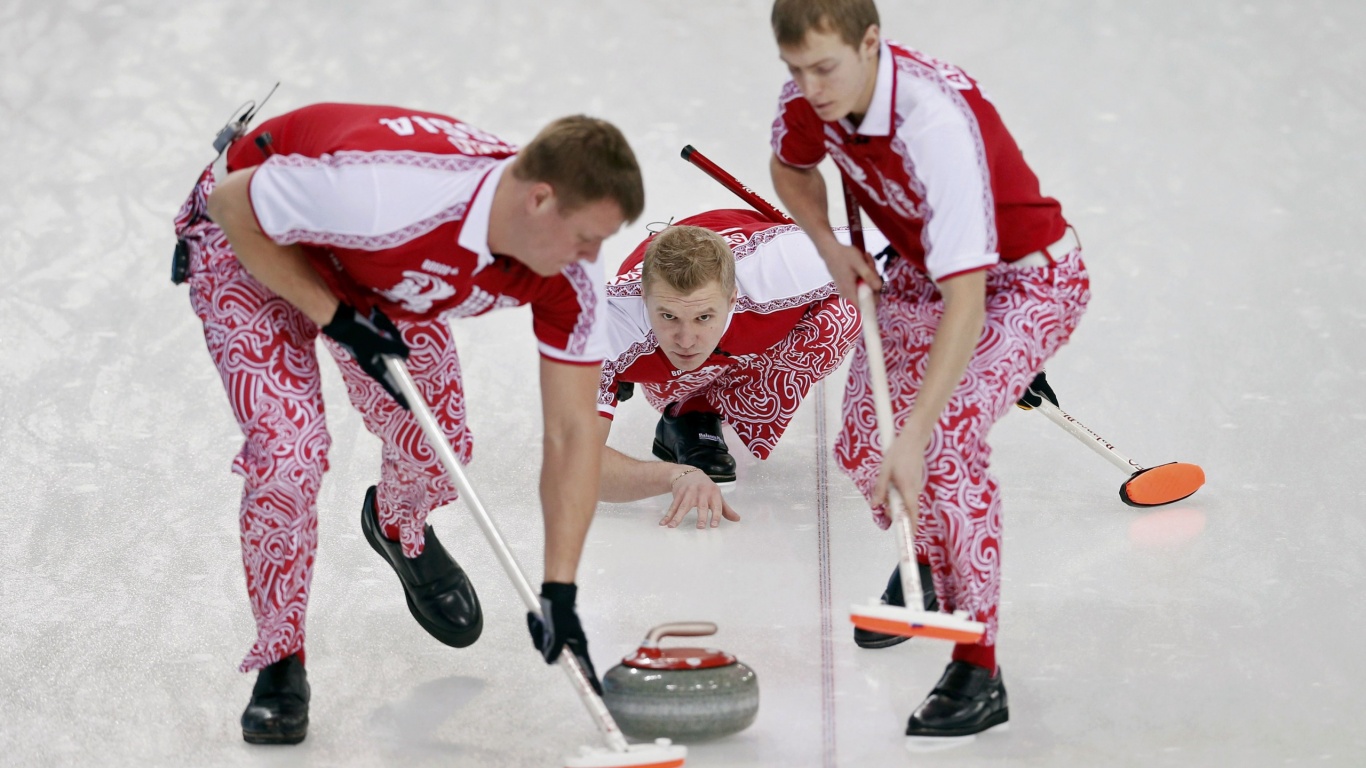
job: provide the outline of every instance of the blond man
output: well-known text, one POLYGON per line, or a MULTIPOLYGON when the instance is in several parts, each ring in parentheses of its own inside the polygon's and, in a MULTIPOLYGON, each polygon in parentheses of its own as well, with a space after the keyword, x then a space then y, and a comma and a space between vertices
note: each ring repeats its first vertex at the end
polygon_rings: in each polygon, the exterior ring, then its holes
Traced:
MULTIPOLYGON (((717 210, 686 218, 642 242, 626 260, 608 289, 608 353, 598 390, 598 409, 605 438, 618 405, 639 385, 649 403, 661 412, 651 452, 662 461, 641 461, 604 446, 602 500, 621 502, 671 493, 671 504, 659 524, 674 528, 695 509, 697 528, 717 527, 722 519, 739 521, 739 515, 722 496, 720 485, 735 482, 735 464, 721 431, 727 423, 754 457, 767 459, 811 387, 838 367, 858 334, 857 312, 837 295, 830 276, 809 238, 791 224, 777 225, 748 210, 717 210)), ((868 243, 877 250, 884 243, 876 231, 868 232, 868 243)))

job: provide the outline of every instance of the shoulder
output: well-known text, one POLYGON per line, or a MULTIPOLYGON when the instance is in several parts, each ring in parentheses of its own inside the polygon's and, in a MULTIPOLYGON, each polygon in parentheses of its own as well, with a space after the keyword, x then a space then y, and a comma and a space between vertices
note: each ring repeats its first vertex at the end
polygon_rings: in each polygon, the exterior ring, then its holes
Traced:
POLYGON ((784 105, 796 99, 800 99, 804 100, 801 92, 794 80, 789 79, 783 86, 780 91, 779 98, 780 105, 784 105))
POLYGON ((921 52, 893 46, 893 53, 896 73, 894 132, 911 147, 932 137, 958 136, 972 144, 981 142, 981 124, 991 112, 975 81, 956 65, 921 52))
POLYGON ((955 90, 964 91, 976 88, 976 82, 961 68, 945 60, 912 48, 888 40, 888 45, 893 57, 893 64, 898 74, 908 74, 916 78, 939 81, 955 90))
POLYGON ((977 90, 977 83, 961 68, 949 62, 925 53, 890 43, 889 48, 892 52, 896 79, 897 111, 900 117, 918 109, 941 107, 947 104, 962 105, 966 94, 977 90))
POLYGON ((830 296, 834 289, 828 270, 809 237, 797 225, 776 225, 754 232, 741 244, 733 248, 736 258, 736 275, 739 308, 743 311, 766 313, 802 305, 830 296))
POLYGON ((605 278, 601 263, 574 262, 552 277, 543 277, 524 267, 515 290, 520 303, 529 303, 532 309, 533 329, 543 356, 563 362, 576 363, 598 363, 607 357, 605 346, 605 278))
POLYGON ((645 303, 639 292, 637 283, 637 293, 625 295, 614 295, 609 287, 604 318, 607 344, 606 360, 618 363, 615 369, 622 369, 645 351, 650 351, 655 347, 652 329, 649 325, 645 303))
POLYGON ((795 123, 801 125, 819 125, 821 121, 794 81, 788 80, 779 92, 777 121, 787 123, 795 123))

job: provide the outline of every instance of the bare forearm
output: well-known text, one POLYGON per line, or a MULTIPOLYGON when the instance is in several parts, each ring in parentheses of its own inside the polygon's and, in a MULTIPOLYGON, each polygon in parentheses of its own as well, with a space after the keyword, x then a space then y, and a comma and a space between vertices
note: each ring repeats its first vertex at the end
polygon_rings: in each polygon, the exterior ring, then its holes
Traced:
POLYGON ((248 186, 253 168, 229 174, 210 196, 208 206, 210 216, 223 231, 239 260, 251 275, 277 295, 289 302, 320 326, 326 324, 332 319, 339 302, 308 261, 302 249, 298 245, 282 246, 269 239, 260 229, 252 212, 248 195, 248 186))
POLYGON ((795 220, 816 247, 840 293, 847 300, 856 301, 858 283, 862 281, 878 291, 881 287, 881 279, 868 255, 859 248, 841 244, 835 237, 830 225, 825 182, 818 170, 796 168, 786 165, 773 154, 771 161, 771 173, 777 192, 795 220))
POLYGON ((545 581, 573 583, 585 540, 598 500, 602 451, 607 431, 598 423, 604 421, 596 414, 595 397, 601 370, 600 366, 581 366, 558 363, 542 358, 540 380, 544 427, 544 441, 540 491, 545 527, 545 581))
POLYGON ((773 155, 770 163, 771 177, 777 194, 791 217, 815 243, 819 251, 824 252, 826 245, 835 241, 829 218, 826 186, 822 175, 817 168, 804 169, 788 166, 773 155))
POLYGON ((615 503, 626 502, 667 494, 672 490, 671 483, 686 467, 672 463, 657 461, 640 461, 604 445, 602 453, 602 480, 598 496, 602 501, 615 503))
POLYGON ((976 272, 950 279, 957 282, 952 287, 947 284, 940 286, 945 298, 945 308, 929 351, 925 376, 917 395, 915 404, 903 428, 927 436, 935 425, 959 383, 974 353, 983 328, 985 293, 984 273, 976 272))
POLYGON ((597 503, 600 466, 600 447, 589 429, 561 435, 546 434, 540 489, 545 529, 545 581, 573 583, 585 540, 597 503))

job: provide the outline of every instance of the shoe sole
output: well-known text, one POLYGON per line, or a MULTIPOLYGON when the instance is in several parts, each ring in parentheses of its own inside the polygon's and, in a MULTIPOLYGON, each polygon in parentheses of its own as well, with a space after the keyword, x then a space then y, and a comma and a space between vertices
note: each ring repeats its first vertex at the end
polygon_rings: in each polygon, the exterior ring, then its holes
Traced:
POLYGON ((243 730, 243 738, 246 743, 262 745, 294 745, 304 741, 307 734, 306 723, 303 732, 291 733, 253 733, 243 730))
POLYGON ((856 637, 854 641, 858 647, 868 649, 881 649, 896 646, 912 638, 908 636, 894 635, 884 635, 877 640, 867 641, 862 641, 856 637))
MULTIPOLYGON (((476 624, 469 629, 456 633, 434 624, 418 610, 402 579, 395 570, 395 575, 398 579, 411 615, 427 633, 447 646, 459 648, 467 647, 477 641, 482 632, 483 621, 482 610, 476 624)), ((366 540, 375 552, 393 569, 393 565, 381 546, 374 538, 372 534, 373 529, 367 524, 363 525, 366 540)))
MULTIPOLYGON (((912 753, 929 753, 949 750, 967 745, 976 741, 981 732, 965 736, 947 737, 907 736, 905 740, 905 749, 912 753)), ((1009 727, 1006 723, 992 728, 992 733, 1003 733, 1009 731, 1009 727)))
MULTIPOLYGON (((652 453, 655 457, 667 462, 683 464, 678 460, 676 455, 656 439, 653 443, 652 453)), ((738 476, 734 473, 714 475, 707 472, 709 478, 719 485, 724 484, 734 484, 738 476)), ((728 489, 722 488, 723 491, 728 489)))
POLYGON ((1007 730, 1006 724, 1009 718, 1008 709, 994 714, 979 727, 973 730, 967 731, 956 730, 952 731, 941 731, 933 729, 920 729, 913 733, 908 729, 906 734, 909 739, 928 739, 932 742, 940 742, 943 748, 954 745, 953 740, 970 740, 980 733, 995 728, 999 733, 1007 730))

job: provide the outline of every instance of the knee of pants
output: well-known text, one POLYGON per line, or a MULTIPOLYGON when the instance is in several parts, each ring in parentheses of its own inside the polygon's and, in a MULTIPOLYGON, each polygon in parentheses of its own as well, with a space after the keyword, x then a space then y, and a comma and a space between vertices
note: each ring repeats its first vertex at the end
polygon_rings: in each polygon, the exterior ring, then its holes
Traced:
POLYGON ((282 434, 279 430, 250 430, 242 448, 233 463, 233 471, 243 477, 249 491, 279 482, 287 482, 315 495, 329 466, 327 457, 331 441, 327 431, 319 425, 313 428, 289 430, 282 434))
POLYGON ((952 434, 948 435, 936 434, 936 441, 926 458, 925 493, 932 501, 954 500, 969 500, 975 497, 974 488, 994 487, 995 482, 989 473, 990 448, 984 439, 976 435, 952 434))

